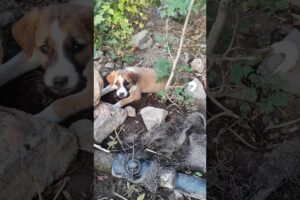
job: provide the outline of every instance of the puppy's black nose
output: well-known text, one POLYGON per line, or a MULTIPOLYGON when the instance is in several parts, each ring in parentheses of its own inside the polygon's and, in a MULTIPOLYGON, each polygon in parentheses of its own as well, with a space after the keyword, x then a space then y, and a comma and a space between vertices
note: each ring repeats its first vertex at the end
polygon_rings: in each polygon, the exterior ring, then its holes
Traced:
POLYGON ((119 95, 121 97, 125 96, 124 95, 124 92, 120 92, 119 95))
POLYGON ((67 76, 57 76, 53 78, 53 85, 56 87, 62 87, 66 86, 69 80, 67 76))

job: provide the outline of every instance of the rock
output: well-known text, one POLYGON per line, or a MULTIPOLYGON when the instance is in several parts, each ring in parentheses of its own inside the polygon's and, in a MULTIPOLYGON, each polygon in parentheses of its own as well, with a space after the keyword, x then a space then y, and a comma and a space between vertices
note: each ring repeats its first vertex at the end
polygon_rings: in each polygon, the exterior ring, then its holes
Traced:
POLYGON ((191 55, 187 52, 185 52, 183 53, 184 59, 184 63, 187 64, 189 63, 191 59, 191 55))
POLYGON ((114 110, 113 105, 106 103, 102 102, 96 109, 99 114, 98 115, 95 119, 94 122, 94 140, 98 143, 102 143, 104 139, 106 139, 109 134, 111 133, 121 125, 123 124, 127 117, 127 112, 123 109, 114 110))
POLYGON ((106 63, 105 66, 105 68, 112 69, 114 68, 114 63, 106 63))
POLYGON ((69 130, 73 131, 74 132, 76 136, 78 141, 79 147, 82 150, 87 151, 92 153, 93 151, 93 123, 92 121, 87 119, 82 119, 84 120, 80 120, 73 123, 69 126, 69 130))
POLYGON ((94 55, 94 60, 102 59, 102 58, 104 55, 103 51, 96 51, 94 55))
POLYGON ((143 108, 140 112, 144 123, 148 131, 150 131, 154 126, 159 125, 163 122, 168 114, 168 111, 165 110, 160 108, 156 108, 148 106, 148 107, 143 108))
POLYGON ((150 21, 146 23, 146 27, 152 28, 156 25, 151 21, 150 21))
POLYGON ((178 191, 174 190, 176 191, 174 191, 168 196, 168 200, 184 200, 184 196, 178 191))
POLYGON ((204 73, 206 69, 206 67, 204 63, 203 63, 201 59, 194 59, 191 63, 191 68, 197 72, 200 73, 204 73))
POLYGON ((300 172, 300 167, 299 169, 300 161, 299 157, 300 153, 300 139, 296 136, 300 134, 296 132, 294 137, 277 144, 273 149, 273 150, 265 154, 263 158, 260 162, 257 171, 252 172, 253 175, 249 185, 251 190, 256 191, 250 198, 253 200, 266 200, 273 192, 277 191, 282 185, 288 181, 299 180, 300 172))
POLYGON ((292 30, 283 40, 272 44, 273 53, 261 63, 257 70, 258 73, 262 75, 264 79, 265 79, 269 82, 276 87, 279 87, 289 93, 294 93, 292 94, 300 95, 300 87, 299 83, 300 69, 300 60, 298 55, 300 47, 300 42, 299 38, 300 36, 300 32, 296 29, 292 30), (274 48, 277 49, 275 53, 274 48))
POLYGON ((136 112, 135 108, 131 107, 133 106, 128 106, 124 109, 127 111, 127 115, 130 117, 136 117, 136 112))
POLYGON ((154 41, 153 42, 152 34, 150 34, 148 30, 143 30, 139 32, 133 36, 132 41, 133 47, 136 47, 142 50, 145 49, 150 48, 152 45, 154 41))
POLYGON ((74 133, 56 124, 38 119, 29 114, 13 109, 0 107, 0 162, 0 199, 13 199, 32 200, 38 191, 43 192, 45 188, 61 177, 68 169, 70 165, 77 155, 78 147, 74 133))
POLYGON ((190 82, 189 82, 187 87, 186 87, 185 91, 189 92, 192 96, 193 97, 200 100, 205 100, 206 98, 206 93, 204 88, 201 82, 196 78, 195 78, 190 82))

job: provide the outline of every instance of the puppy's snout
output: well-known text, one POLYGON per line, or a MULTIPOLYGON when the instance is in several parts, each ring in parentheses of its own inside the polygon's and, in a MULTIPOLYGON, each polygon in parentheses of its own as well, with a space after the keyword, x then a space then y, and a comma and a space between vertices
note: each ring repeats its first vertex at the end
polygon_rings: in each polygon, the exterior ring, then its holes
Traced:
POLYGON ((64 87, 68 84, 69 80, 70 79, 66 76, 57 76, 53 78, 53 85, 56 87, 60 87, 60 88, 64 87))
POLYGON ((125 93, 124 95, 124 92, 120 92, 119 95, 120 97, 124 97, 125 93))

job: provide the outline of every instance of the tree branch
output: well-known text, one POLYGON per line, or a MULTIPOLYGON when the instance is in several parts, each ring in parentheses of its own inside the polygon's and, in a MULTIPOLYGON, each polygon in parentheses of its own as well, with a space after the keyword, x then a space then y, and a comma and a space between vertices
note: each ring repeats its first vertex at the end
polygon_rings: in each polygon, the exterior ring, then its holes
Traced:
POLYGON ((213 62, 214 50, 216 46, 218 40, 222 30, 224 26, 227 15, 227 13, 229 2, 231 0, 220 0, 217 17, 210 31, 207 41, 207 50, 208 66, 209 64, 208 69, 212 66, 213 62))

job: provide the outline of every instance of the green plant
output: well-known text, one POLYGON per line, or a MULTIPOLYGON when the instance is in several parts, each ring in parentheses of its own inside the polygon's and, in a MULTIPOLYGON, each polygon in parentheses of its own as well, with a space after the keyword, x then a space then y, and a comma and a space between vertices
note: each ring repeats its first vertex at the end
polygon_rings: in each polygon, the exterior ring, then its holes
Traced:
POLYGON ((185 64, 181 64, 180 66, 179 64, 180 70, 181 71, 191 73, 193 72, 193 70, 190 66, 185 64))
MULTIPOLYGON (((161 17, 167 17, 165 16, 177 18, 181 16, 186 16, 188 11, 188 8, 190 4, 190 0, 169 0, 159 8, 161 17)), ((206 0, 196 0, 193 7, 193 12, 198 13, 200 13, 199 12, 206 2, 206 0)))
POLYGON ((141 28, 144 26, 143 21, 147 19, 146 9, 150 6, 153 1, 139 0, 104 0, 94 0, 94 39, 96 50, 103 46, 109 46, 116 47, 127 48, 131 46, 130 41, 131 36, 134 30, 134 26, 141 28))
POLYGON ((195 99, 189 92, 185 91, 185 88, 181 87, 176 87, 174 93, 176 97, 175 99, 178 103, 182 104, 189 105, 193 103, 195 99))
POLYGON ((168 60, 164 58, 160 58, 156 61, 155 65, 155 69, 157 77, 157 81, 160 82, 158 81, 166 80, 169 76, 171 71, 172 65, 172 63, 168 60))
POLYGON ((168 98, 173 99, 171 100, 181 105, 188 105, 192 104, 195 100, 195 99, 190 93, 186 91, 184 87, 175 87, 175 89, 174 90, 170 90, 166 91, 167 90, 161 90, 161 91, 157 93, 157 97, 159 98, 161 102, 165 102, 168 98))
MULTIPOLYGON (((289 95, 281 90, 279 84, 280 80, 275 77, 273 79, 275 80, 267 80, 259 75, 255 73, 255 72, 252 66, 254 66, 256 62, 250 61, 241 62, 233 66, 231 72, 232 74, 231 79, 232 83, 241 87, 246 91, 244 98, 247 99, 255 99, 254 106, 259 108, 261 113, 270 113, 274 111, 277 107, 287 106, 289 99, 289 95)), ((240 112, 246 113, 251 111, 251 105, 247 102, 243 102, 240 106, 240 112)))
POLYGON ((131 54, 127 54, 129 55, 126 55, 122 57, 122 61, 128 63, 130 65, 134 64, 137 60, 137 56, 131 54))

